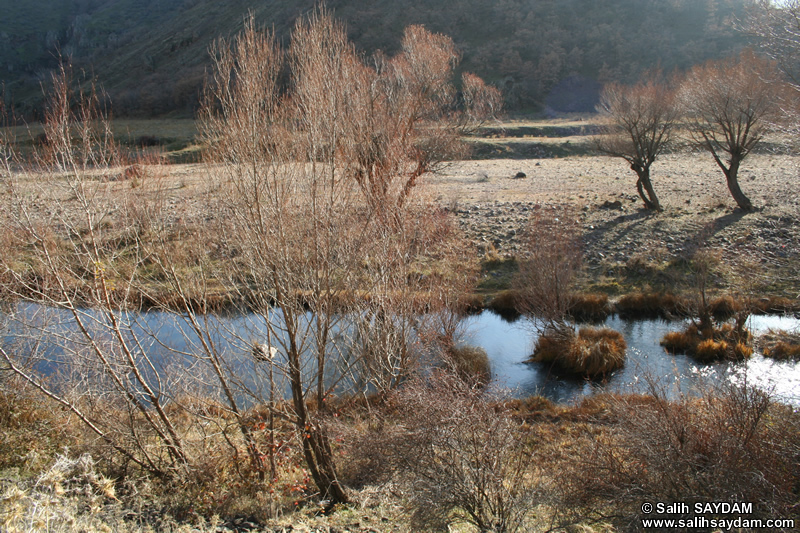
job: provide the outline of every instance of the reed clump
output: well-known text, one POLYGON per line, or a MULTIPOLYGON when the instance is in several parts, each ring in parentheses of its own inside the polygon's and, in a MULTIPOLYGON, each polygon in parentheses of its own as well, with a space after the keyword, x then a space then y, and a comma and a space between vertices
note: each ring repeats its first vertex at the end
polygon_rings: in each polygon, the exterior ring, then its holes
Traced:
POLYGON ((491 368, 487 352, 481 347, 467 345, 452 347, 447 350, 447 356, 448 360, 453 366, 457 376, 466 382, 482 386, 488 384, 491 379, 491 368))
POLYGON ((683 298, 672 293, 664 292, 636 292, 621 297, 616 303, 614 307, 616 312, 623 318, 631 319, 642 318, 671 318, 682 315, 688 307, 687 301, 683 298))
POLYGON ((506 290, 500 292, 489 301, 486 307, 499 315, 505 319, 510 320, 515 320, 521 316, 520 312, 518 311, 519 299, 518 291, 514 290, 506 290))
POLYGON ((531 361, 536 362, 548 363, 568 374, 585 377, 592 379, 601 378, 624 366, 627 346, 622 334, 612 329, 587 327, 581 328, 577 335, 568 336, 546 331, 538 339, 531 361))
POLYGON ((568 311, 568 315, 574 320, 580 322, 600 322, 606 319, 611 313, 611 309, 608 296, 604 294, 594 293, 578 293, 570 296, 568 311))
POLYGON ((701 363, 708 363, 721 360, 741 360, 749 358, 753 352, 751 345, 752 335, 737 322, 737 325, 726 324, 716 327, 709 325, 701 326, 692 322, 684 331, 675 331, 665 334, 660 343, 669 353, 676 354, 681 353, 689 355, 701 363))
POLYGON ((743 307, 742 303, 736 300, 731 295, 726 295, 715 298, 709 302, 708 306, 710 314, 718 321, 724 321, 733 317, 738 313, 742 311, 743 307))
POLYGON ((769 329, 759 340, 759 345, 764 356, 779 360, 800 360, 800 333, 796 332, 789 332, 785 330, 777 330, 769 329))

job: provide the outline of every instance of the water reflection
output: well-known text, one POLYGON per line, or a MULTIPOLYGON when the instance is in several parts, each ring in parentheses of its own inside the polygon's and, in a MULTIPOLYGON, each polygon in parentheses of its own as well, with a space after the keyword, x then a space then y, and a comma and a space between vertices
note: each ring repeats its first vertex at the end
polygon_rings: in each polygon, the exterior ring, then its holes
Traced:
MULTIPOLYGON (((493 388, 498 391, 506 390, 515 397, 541 394, 558 403, 574 403, 597 389, 613 392, 629 393, 648 392, 648 377, 673 396, 683 393, 690 393, 725 382, 748 383, 773 392, 775 396, 788 403, 800 406, 800 363, 769 360, 757 352, 747 361, 735 363, 720 362, 709 365, 700 365, 686 355, 669 355, 658 343, 665 333, 682 328, 681 324, 662 320, 645 320, 633 321, 612 317, 606 319, 605 326, 622 332, 628 344, 626 367, 610 375, 604 383, 594 383, 555 376, 546 365, 524 363, 532 351, 536 336, 533 322, 524 318, 510 323, 488 310, 469 319, 465 342, 481 346, 487 351, 492 364, 493 388)), ((790 330, 800 327, 800 320, 790 317, 768 316, 755 316, 750 319, 750 326, 756 334, 769 328, 790 330)))
MULTIPOLYGON (((545 365, 524 363, 532 351, 535 338, 535 326, 529 319, 523 318, 511 323, 489 310, 478 315, 467 318, 465 342, 485 348, 491 362, 493 379, 491 387, 494 391, 515 396, 543 395, 558 403, 574 403, 597 390, 626 393, 648 392, 648 378, 673 396, 726 382, 748 383, 770 391, 782 401, 800 406, 800 363, 770 360, 756 352, 749 360, 736 363, 721 362, 709 365, 700 365, 686 355, 668 355, 658 343, 666 332, 681 329, 680 323, 657 320, 630 321, 610 316, 604 326, 623 332, 628 345, 626 366, 600 383, 558 377, 545 365)), ((176 365, 182 366, 185 372, 199 372, 204 361, 202 340, 184 317, 162 312, 124 313, 128 325, 125 334, 135 341, 136 348, 152 356, 154 372, 158 373, 176 365)), ((205 340, 224 361, 226 371, 236 375, 245 389, 263 398, 266 367, 253 359, 252 344, 265 342, 267 328, 263 316, 230 314, 202 317, 205 340)), ((71 349, 83 342, 69 313, 32 304, 19 304, 13 311, 3 314, 5 346, 14 345, 24 353, 35 344, 44 356, 39 369, 49 375, 60 363, 62 350, 71 349), (31 330, 44 333, 48 339, 42 347, 39 335, 32 335, 31 330)), ((800 320, 792 317, 753 316, 748 326, 757 334, 770 328, 792 330, 800 328, 800 320)), ((89 324, 95 323, 102 332, 102 317, 91 311, 81 311, 89 324)), ((280 379, 276 389, 288 394, 288 383, 280 379)), ((278 311, 270 311, 270 320, 281 321, 278 311)), ((276 364, 286 366, 285 358, 278 354, 276 364)), ((329 367, 327 373, 337 373, 337 368, 329 367)), ((313 363, 302 371, 313 372, 313 363)), ((305 319, 313 322, 313 315, 309 313, 305 319)))

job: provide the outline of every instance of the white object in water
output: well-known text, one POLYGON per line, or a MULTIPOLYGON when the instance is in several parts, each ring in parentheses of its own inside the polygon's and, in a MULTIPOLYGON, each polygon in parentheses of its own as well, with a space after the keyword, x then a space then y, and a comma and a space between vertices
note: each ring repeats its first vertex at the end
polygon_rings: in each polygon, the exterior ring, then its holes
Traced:
POLYGON ((266 344, 254 344, 252 352, 254 358, 258 361, 270 361, 274 358, 278 351, 276 347, 270 346, 266 344))

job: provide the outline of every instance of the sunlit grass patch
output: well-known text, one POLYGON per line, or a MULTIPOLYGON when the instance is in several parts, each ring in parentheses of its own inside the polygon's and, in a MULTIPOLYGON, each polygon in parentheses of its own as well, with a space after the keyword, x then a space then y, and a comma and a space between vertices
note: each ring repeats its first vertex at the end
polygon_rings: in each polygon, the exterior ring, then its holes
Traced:
POLYGON ((779 360, 800 360, 800 333, 783 330, 776 330, 770 329, 760 338, 758 343, 764 356, 779 360))
POLYGON ((753 351, 751 346, 752 336, 747 330, 739 330, 730 324, 724 324, 718 327, 709 325, 701 329, 697 324, 690 324, 682 331, 667 332, 659 342, 669 353, 676 354, 681 353, 689 355, 702 363, 708 363, 721 360, 740 360, 748 358, 752 355, 753 351))
POLYGON ((598 322, 607 318, 611 311, 608 296, 604 294, 592 293, 578 293, 572 295, 570 299, 568 313, 575 320, 581 322, 598 322))
POLYGON ((659 292, 635 292, 622 297, 616 302, 615 307, 618 314, 623 318, 667 318, 682 314, 688 307, 687 302, 681 297, 671 293, 659 292))
POLYGON ((550 363, 555 367, 569 374, 593 378, 601 378, 624 366, 627 346, 622 333, 606 328, 588 328, 581 328, 577 335, 567 339, 563 336, 545 333, 538 338, 531 361, 535 362, 550 363))

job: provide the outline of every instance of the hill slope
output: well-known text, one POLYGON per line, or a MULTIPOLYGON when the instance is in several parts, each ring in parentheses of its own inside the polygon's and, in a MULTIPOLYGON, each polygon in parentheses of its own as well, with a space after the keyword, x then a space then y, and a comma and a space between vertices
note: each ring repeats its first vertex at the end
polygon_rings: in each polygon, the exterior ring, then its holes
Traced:
MULTIPOLYGON (((404 26, 423 23, 431 30, 451 35, 463 53, 463 66, 503 88, 510 111, 547 107, 560 111, 592 109, 599 84, 610 80, 633 81, 644 70, 656 67, 669 70, 733 52, 744 44, 744 38, 732 29, 731 22, 744 17, 747 0, 519 0, 410 0, 403 2, 382 0, 366 3, 355 0, 330 0, 327 5, 347 24, 350 37, 366 54, 381 49, 392 52, 399 44, 404 26)), ((35 2, 0 0, 0 80, 5 86, 5 100, 21 110, 30 111, 38 105, 39 86, 60 55, 71 58, 75 66, 95 75, 112 98, 116 114, 157 115, 172 112, 191 114, 208 61, 208 46, 217 36, 235 33, 250 10, 286 42, 295 19, 312 8, 315 0, 227 0, 41 0, 35 2)))

